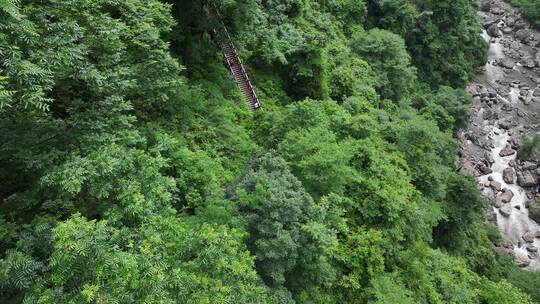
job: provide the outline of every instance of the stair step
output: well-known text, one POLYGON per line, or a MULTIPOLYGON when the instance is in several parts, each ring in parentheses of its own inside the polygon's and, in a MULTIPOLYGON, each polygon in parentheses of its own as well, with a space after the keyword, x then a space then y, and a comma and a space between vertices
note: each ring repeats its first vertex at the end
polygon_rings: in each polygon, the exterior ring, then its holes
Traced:
POLYGON ((222 53, 226 60, 230 71, 239 89, 242 93, 250 110, 253 111, 259 108, 260 106, 259 102, 256 96, 253 88, 250 82, 247 74, 242 65, 241 60, 237 54, 233 41, 224 42, 229 38, 226 37, 226 29, 219 29, 222 31, 215 31, 217 35, 222 35, 223 40, 221 40, 224 43, 220 44, 222 53))

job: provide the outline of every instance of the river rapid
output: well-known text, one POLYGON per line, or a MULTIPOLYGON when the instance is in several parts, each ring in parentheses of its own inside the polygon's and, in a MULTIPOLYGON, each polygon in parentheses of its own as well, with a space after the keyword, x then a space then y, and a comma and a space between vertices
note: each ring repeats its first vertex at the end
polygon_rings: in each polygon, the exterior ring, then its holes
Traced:
POLYGON ((540 205, 536 206, 535 200, 538 195, 538 181, 540 177, 539 158, 538 153, 528 156, 518 156, 519 145, 525 140, 540 132, 540 32, 533 29, 517 10, 500 0, 494 0, 489 10, 478 12, 484 29, 481 35, 490 45, 486 64, 482 67, 468 89, 473 98, 473 105, 468 129, 457 134, 461 142, 460 159, 460 169, 462 173, 474 176, 477 180, 480 191, 493 203, 487 212, 486 219, 498 227, 503 237, 503 241, 497 245, 497 250, 504 252, 512 257, 517 265, 532 270, 540 270, 540 205))

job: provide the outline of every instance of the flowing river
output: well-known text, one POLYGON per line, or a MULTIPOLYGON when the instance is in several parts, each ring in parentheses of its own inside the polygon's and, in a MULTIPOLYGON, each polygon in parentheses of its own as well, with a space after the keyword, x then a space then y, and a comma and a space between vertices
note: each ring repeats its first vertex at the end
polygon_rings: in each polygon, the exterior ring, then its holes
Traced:
POLYGON ((480 11, 479 15, 484 29, 482 36, 490 45, 487 63, 481 69, 468 89, 473 98, 473 105, 469 128, 459 134, 461 145, 460 158, 461 172, 477 177, 479 187, 483 194, 493 202, 493 207, 488 210, 486 218, 500 229, 503 239, 498 248, 513 257, 517 265, 533 270, 540 270, 540 226, 533 218, 540 221, 540 207, 536 208, 534 200, 538 195, 538 181, 540 177, 539 159, 535 154, 522 159, 517 157, 520 142, 540 132, 540 51, 540 32, 533 30, 517 11, 502 1, 495 0, 489 11, 480 11))

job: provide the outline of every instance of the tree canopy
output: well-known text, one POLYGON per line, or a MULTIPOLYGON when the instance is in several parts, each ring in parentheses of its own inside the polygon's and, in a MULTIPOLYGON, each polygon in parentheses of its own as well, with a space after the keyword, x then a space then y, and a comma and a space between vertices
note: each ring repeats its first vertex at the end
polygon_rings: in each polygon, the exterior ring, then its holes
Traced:
POLYGON ((498 234, 482 220, 485 203, 470 179, 455 173, 456 131, 465 126, 471 101, 463 89, 486 50, 471 1, 332 0, 328 1, 270 0, 214 0, 223 20, 208 17, 208 1, 108 0, 0 0, 0 127, 0 224, 0 303, 444 303, 531 303, 540 297, 526 282, 538 277, 522 272, 492 250, 498 234), (229 29, 264 107, 255 113, 249 111, 223 60, 213 27, 219 26, 221 20, 229 29))

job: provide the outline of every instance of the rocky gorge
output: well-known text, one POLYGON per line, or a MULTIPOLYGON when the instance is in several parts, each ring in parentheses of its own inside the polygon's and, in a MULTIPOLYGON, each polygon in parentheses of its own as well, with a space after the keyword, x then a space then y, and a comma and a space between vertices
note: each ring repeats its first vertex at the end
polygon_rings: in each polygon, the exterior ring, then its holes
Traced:
POLYGON ((496 249, 513 257, 516 265, 533 270, 540 270, 540 206, 537 202, 540 176, 540 159, 538 151, 525 155, 518 153, 523 142, 540 132, 540 31, 533 29, 517 10, 500 0, 491 1, 491 6, 478 13, 484 29, 481 36, 490 44, 487 61, 467 89, 474 100, 468 129, 457 134, 461 143, 460 158, 460 171, 477 178, 480 191, 493 202, 486 215, 487 220, 497 226, 501 232, 503 239, 496 249))

